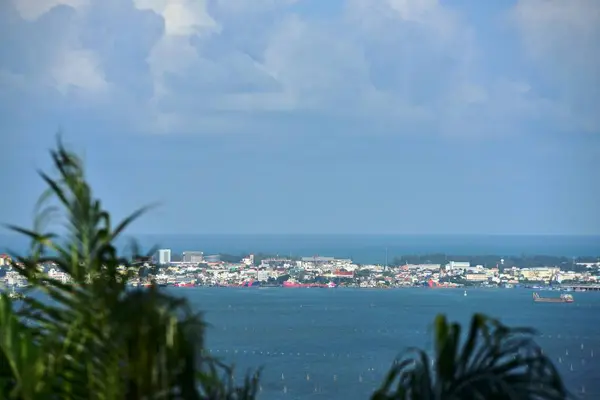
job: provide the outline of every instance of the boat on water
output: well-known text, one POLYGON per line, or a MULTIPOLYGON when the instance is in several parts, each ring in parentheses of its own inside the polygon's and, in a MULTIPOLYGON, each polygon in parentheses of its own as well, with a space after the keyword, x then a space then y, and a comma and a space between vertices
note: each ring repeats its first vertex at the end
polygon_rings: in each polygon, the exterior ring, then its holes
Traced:
POLYGON ((466 289, 464 292, 464 296, 467 296, 467 292, 466 289))
POLYGON ((533 298, 534 302, 556 303, 570 303, 574 302, 574 299, 572 295, 568 294, 562 294, 558 297, 540 297, 538 293, 534 292, 533 294, 533 298))

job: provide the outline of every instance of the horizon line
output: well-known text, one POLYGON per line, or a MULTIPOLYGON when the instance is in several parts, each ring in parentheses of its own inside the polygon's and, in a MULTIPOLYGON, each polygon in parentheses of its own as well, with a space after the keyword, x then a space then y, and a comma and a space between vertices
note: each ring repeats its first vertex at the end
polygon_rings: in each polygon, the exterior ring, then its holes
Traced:
POLYGON ((237 233, 233 232, 213 233, 208 232, 190 233, 158 233, 154 232, 148 233, 134 232, 132 233, 124 232, 123 235, 141 235, 164 236, 181 236, 185 235, 194 236, 281 236, 535 236, 542 237, 546 236, 553 237, 563 237, 567 236, 574 237, 600 237, 600 232, 596 233, 372 233, 362 233, 358 232, 346 233, 342 233, 330 232, 326 233, 304 232, 289 233, 265 232, 258 232, 254 233, 248 232, 237 233))
MULTIPOLYGON (((522 237, 532 236, 543 237, 600 237, 600 232, 596 233, 384 233, 375 233, 371 232, 363 233, 358 232, 344 233, 329 232, 327 233, 303 232, 243 232, 239 233, 231 232, 227 232, 213 233, 209 232, 179 233, 170 232, 166 233, 152 232, 129 232, 125 231, 119 236, 135 236, 139 235, 144 236, 407 236, 420 237, 443 236, 472 237, 476 236, 499 237, 505 236, 522 237)), ((0 236, 24 236, 19 233, 7 231, 8 232, 0 232, 0 236)))

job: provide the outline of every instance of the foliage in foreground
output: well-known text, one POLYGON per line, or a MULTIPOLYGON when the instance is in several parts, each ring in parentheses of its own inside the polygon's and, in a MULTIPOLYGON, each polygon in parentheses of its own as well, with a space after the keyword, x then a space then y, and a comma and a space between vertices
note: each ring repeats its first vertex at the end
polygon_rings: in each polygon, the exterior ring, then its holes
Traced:
MULTIPOLYGON (((248 375, 239 387, 233 381, 231 368, 202 353, 205 326, 200 315, 193 313, 186 301, 166 294, 153 287, 146 290, 126 290, 127 280, 139 273, 117 254, 114 242, 127 226, 146 210, 140 210, 113 228, 109 214, 93 196, 79 159, 59 145, 52 155, 58 174, 56 179, 40 173, 50 189, 41 198, 39 215, 33 230, 10 227, 31 239, 31 254, 16 259, 12 267, 31 283, 30 289, 45 296, 45 301, 40 301, 38 296, 27 296, 19 309, 6 295, 0 296, 0 398, 25 400, 44 399, 251 399, 256 398, 259 374, 248 375), (49 216, 59 216, 68 234, 61 236, 44 232, 42 224, 49 216), (39 264, 51 264, 71 278, 72 284, 64 284, 38 269, 39 264)), ((449 324, 442 315, 435 320, 435 355, 432 360, 422 350, 412 349, 395 362, 382 385, 371 397, 375 400, 410 399, 428 400, 465 399, 567 399, 568 395, 555 368, 534 342, 530 331, 508 328, 481 315, 474 315, 465 343, 461 344, 461 327, 457 324, 449 324)), ((132 254, 138 253, 133 245, 132 254)))
POLYGON ((555 366, 533 339, 534 331, 527 329, 506 327, 497 321, 476 313, 472 318, 467 338, 461 338, 461 326, 456 323, 448 323, 444 315, 437 315, 434 324, 434 355, 431 359, 422 349, 411 349, 395 362, 388 373, 382 386, 372 396, 373 400, 429 399, 444 400, 488 400, 492 399, 547 400, 562 400, 570 397, 555 366))
POLYGON ((118 258, 115 241, 128 225, 146 210, 140 210, 116 226, 112 225, 110 215, 95 198, 85 179, 83 168, 78 158, 60 146, 51 154, 59 176, 55 179, 40 172, 49 189, 41 198, 38 217, 33 231, 11 226, 16 231, 31 238, 30 255, 16 258, 12 267, 27 279, 36 295, 27 296, 18 310, 7 296, 0 296, 0 397, 16 399, 148 399, 153 398, 176 399, 250 399, 255 397, 259 374, 247 378, 239 387, 234 384, 230 368, 203 354, 204 325, 200 315, 193 313, 185 300, 170 296, 154 288, 147 290, 127 290, 126 281, 139 272, 128 266, 126 259, 118 258), (61 237, 51 233, 44 233, 42 223, 56 216, 68 233, 61 237), (38 268, 42 263, 66 273, 72 280, 72 284, 65 284, 49 276, 38 268), (46 299, 40 302, 40 292, 46 299))

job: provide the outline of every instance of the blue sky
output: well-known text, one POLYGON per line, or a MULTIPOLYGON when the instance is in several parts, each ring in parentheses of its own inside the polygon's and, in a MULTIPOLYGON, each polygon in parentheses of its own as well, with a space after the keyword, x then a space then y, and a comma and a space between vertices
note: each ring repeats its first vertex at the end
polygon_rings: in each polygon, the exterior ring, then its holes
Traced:
POLYGON ((48 168, 48 152, 61 128, 67 144, 85 157, 91 181, 108 208, 120 217, 139 206, 159 200, 163 205, 136 224, 131 231, 142 233, 389 233, 600 234, 600 91, 600 2, 596 0, 443 1, 425 0, 11 0, 0 2, 0 34, 4 39, 0 44, 0 126, 2 155, 0 159, 0 221, 29 225, 35 199, 42 189, 34 168, 48 168))

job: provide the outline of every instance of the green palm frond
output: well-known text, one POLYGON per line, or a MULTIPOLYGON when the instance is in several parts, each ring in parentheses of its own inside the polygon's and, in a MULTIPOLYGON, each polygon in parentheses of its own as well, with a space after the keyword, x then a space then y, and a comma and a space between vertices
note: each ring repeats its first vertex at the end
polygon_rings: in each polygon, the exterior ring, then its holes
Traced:
POLYGON ((469 331, 464 343, 461 343, 461 326, 457 323, 448 323, 443 314, 436 317, 434 328, 434 358, 430 359, 424 351, 417 349, 411 349, 393 365, 380 389, 371 397, 375 400, 411 400, 415 399, 464 400, 477 399, 562 400, 571 398, 551 360, 545 356, 533 339, 534 331, 528 329, 508 328, 497 321, 477 313, 471 320, 469 331))
MULTIPOLYGON (((51 153, 58 175, 55 179, 40 171, 40 176, 48 186, 37 205, 37 215, 33 229, 10 226, 13 231, 30 238, 31 247, 28 255, 14 258, 12 268, 30 283, 29 294, 18 309, 7 297, 0 297, 0 398, 31 400, 38 399, 205 399, 209 398, 252 399, 256 392, 257 380, 248 378, 241 386, 234 386, 229 378, 230 370, 218 361, 202 354, 204 326, 201 316, 192 312, 186 301, 163 293, 154 288, 147 290, 127 290, 127 281, 136 274, 125 258, 120 257, 114 243, 127 227, 150 208, 142 208, 113 227, 110 215, 95 198, 86 180, 81 161, 65 149, 60 140, 57 149, 51 153), (65 283, 50 277, 39 265, 49 265, 67 275, 71 282, 65 283), (67 234, 61 235, 52 232, 50 222, 61 223, 67 234)), ((135 243, 131 248, 134 253, 139 250, 135 243)))

